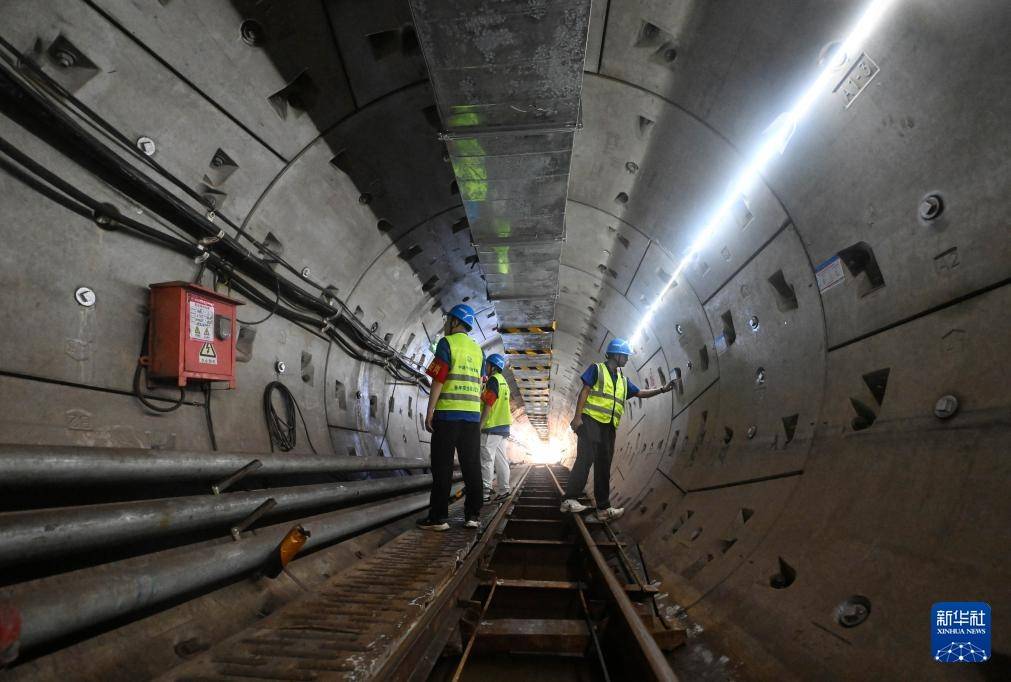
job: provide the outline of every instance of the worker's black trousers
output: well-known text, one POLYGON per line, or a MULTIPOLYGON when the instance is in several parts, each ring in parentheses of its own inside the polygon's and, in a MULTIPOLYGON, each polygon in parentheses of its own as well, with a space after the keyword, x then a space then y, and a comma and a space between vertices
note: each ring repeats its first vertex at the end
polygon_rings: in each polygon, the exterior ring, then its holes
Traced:
POLYGON ((614 448, 616 431, 613 425, 601 423, 584 414, 581 427, 577 430, 577 457, 570 474, 566 488, 565 499, 575 499, 581 496, 587 481, 591 465, 594 472, 594 493, 597 509, 603 510, 610 507, 610 469, 614 448))
POLYGON ((431 442, 431 468, 433 479, 430 501, 429 518, 435 521, 445 521, 448 517, 448 506, 452 483, 454 450, 458 457, 466 488, 465 513, 468 518, 478 516, 482 506, 483 487, 480 460, 480 424, 476 422, 452 421, 434 421, 431 442))

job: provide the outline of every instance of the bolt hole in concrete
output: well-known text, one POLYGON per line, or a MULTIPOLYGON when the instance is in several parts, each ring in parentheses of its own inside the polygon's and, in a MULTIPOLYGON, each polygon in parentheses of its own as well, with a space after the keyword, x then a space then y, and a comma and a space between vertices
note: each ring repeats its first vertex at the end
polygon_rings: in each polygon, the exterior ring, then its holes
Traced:
POLYGON ((942 197, 937 194, 930 194, 922 199, 919 205, 919 214, 920 218, 926 221, 931 221, 939 217, 944 212, 944 203, 942 197))
POLYGON ((871 408, 861 401, 851 397, 850 399, 851 405, 856 413, 856 415, 851 422, 851 426, 854 431, 863 430, 870 427, 876 421, 876 414, 871 408))
POLYGON ((784 428, 785 436, 784 445, 790 443, 794 438, 799 419, 799 415, 797 413, 792 415, 786 416, 781 419, 784 428))
POLYGON ((766 375, 765 371, 763 367, 758 367, 755 373, 755 383, 760 386, 765 384, 766 379, 766 375))
POLYGON ((858 280, 858 296, 863 297, 885 286, 885 282, 872 248, 865 242, 860 242, 840 251, 838 254, 852 277, 858 280))
POLYGON ((779 572, 770 577, 770 586, 774 589, 785 589, 791 586, 795 580, 797 575, 796 570, 785 561, 782 557, 778 557, 779 572))
POLYGON ((847 62, 847 55, 842 49, 842 44, 838 41, 834 41, 825 45, 820 52, 818 60, 818 65, 829 65, 834 69, 839 69, 847 62))
POLYGON ((956 396, 949 394, 940 397, 935 405, 934 412, 935 416, 940 419, 947 419, 954 416, 958 410, 959 402, 956 396))
POLYGON ((619 192, 615 198, 616 203, 625 204, 629 201, 629 195, 624 192, 619 192))
POLYGON ((721 314, 721 318, 723 325, 723 334, 725 342, 728 347, 734 344, 736 340, 736 332, 731 312, 729 310, 721 314))
POLYGON ((853 595, 842 602, 837 606, 834 613, 836 622, 840 625, 847 628, 855 627, 865 622, 871 612, 871 603, 869 599, 861 595, 853 595))
POLYGON ((782 270, 778 270, 767 279, 771 286, 776 297, 777 308, 782 312, 797 309, 799 306, 794 287, 786 281, 782 270))
POLYGON ((301 370, 301 378, 303 382, 314 386, 314 368, 312 362, 312 356, 310 353, 302 351, 300 360, 301 370))
POLYGON ((672 528, 672 534, 676 534, 687 522, 694 514, 694 510, 687 510, 682 513, 672 528))
POLYGON ((240 35, 243 42, 250 46, 255 47, 262 46, 265 41, 265 33, 261 24, 255 20, 247 19, 240 24, 240 35))

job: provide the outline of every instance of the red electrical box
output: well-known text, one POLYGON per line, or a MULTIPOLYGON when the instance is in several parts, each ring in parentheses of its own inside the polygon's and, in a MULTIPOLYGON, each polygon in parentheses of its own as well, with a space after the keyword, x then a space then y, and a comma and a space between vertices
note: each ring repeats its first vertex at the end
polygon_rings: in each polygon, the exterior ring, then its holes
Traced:
POLYGON ((231 299, 205 287, 190 283, 176 281, 150 285, 150 311, 148 357, 148 375, 150 379, 173 380, 181 387, 186 385, 188 380, 227 381, 231 389, 236 387, 234 368, 237 331, 236 308, 241 302, 231 299))

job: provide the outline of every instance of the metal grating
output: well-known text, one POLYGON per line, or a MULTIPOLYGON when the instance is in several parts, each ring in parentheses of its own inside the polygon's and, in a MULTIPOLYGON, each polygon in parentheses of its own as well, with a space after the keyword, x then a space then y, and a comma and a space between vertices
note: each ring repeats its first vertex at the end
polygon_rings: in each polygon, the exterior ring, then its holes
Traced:
MULTIPOLYGON (((536 378, 547 390, 554 333, 507 332, 507 328, 554 327, 561 247, 565 232, 565 209, 574 130, 578 125, 590 0, 410 0, 421 49, 427 61, 448 149, 490 299, 495 305, 502 338, 518 380, 536 378), (536 357, 537 364, 516 361, 536 357)), ((542 439, 548 437, 546 415, 550 401, 549 395, 522 393, 527 413, 542 439)))

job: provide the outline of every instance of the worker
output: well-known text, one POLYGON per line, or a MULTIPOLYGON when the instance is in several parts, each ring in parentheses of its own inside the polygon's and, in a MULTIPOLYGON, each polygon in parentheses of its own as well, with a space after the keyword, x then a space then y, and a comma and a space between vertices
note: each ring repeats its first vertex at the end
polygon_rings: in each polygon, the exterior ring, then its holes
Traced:
POLYGON ((448 506, 452 482, 454 451, 458 457, 466 488, 465 513, 465 527, 480 528, 479 514, 482 506, 482 489, 480 455, 481 381, 484 356, 480 346, 468 336, 475 323, 473 308, 461 303, 451 309, 444 326, 444 336, 436 345, 435 357, 426 371, 433 381, 424 426, 431 435, 431 471, 433 477, 428 515, 416 521, 419 528, 436 531, 448 530, 448 506))
POLYGON ((577 435, 577 456, 567 483, 564 500, 561 505, 561 512, 580 512, 589 508, 578 501, 586 484, 590 467, 594 468, 594 495, 598 518, 605 520, 616 519, 624 513, 624 508, 613 508, 610 503, 610 469, 614 448, 616 430, 620 422, 626 401, 632 398, 648 398, 671 391, 676 383, 672 380, 662 387, 641 390, 624 376, 622 371, 632 351, 627 340, 615 338, 607 345, 606 362, 590 365, 582 375, 583 386, 578 398, 574 416, 570 425, 577 435))
POLYGON ((506 440, 510 432, 511 417, 510 402, 510 389, 503 373, 506 366, 506 360, 501 354, 493 354, 487 357, 486 368, 487 381, 482 395, 481 436, 481 461, 485 503, 494 499, 503 499, 510 494, 510 474, 509 463, 505 453, 506 440), (493 477, 497 477, 498 488, 497 495, 494 495, 493 477))

